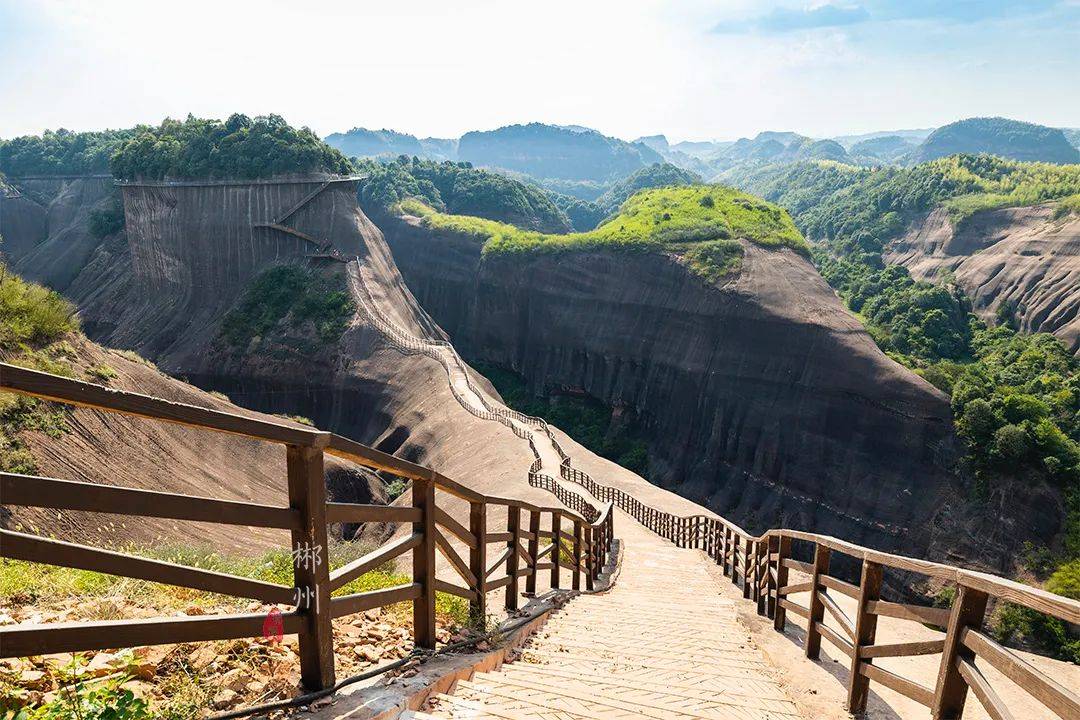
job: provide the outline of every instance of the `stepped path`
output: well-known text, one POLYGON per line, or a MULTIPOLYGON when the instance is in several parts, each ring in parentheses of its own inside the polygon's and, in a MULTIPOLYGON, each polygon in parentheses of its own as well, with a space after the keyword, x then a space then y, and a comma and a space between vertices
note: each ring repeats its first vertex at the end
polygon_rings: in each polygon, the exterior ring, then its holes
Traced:
MULTIPOLYGON (((578 595, 556 612, 546 626, 529 641, 516 661, 504 665, 499 672, 481 673, 456 685, 453 694, 434 697, 428 712, 413 713, 413 717, 533 719, 614 718, 685 718, 740 719, 799 717, 793 702, 786 697, 770 668, 736 618, 735 601, 721 597, 719 586, 707 567, 712 561, 701 551, 679 548, 617 510, 623 559, 617 582, 607 592, 578 595)), ((511 412, 470 381, 465 365, 451 344, 417 336, 404 329, 383 312, 367 286, 361 261, 349 268, 353 294, 387 339, 402 352, 422 353, 439 361, 447 369, 448 381, 459 402, 473 414, 502 422, 520 437, 528 439, 536 458, 531 474, 559 478, 563 455, 541 420, 511 412)), ((587 491, 576 483, 559 483, 562 489, 593 503, 587 491)))
POLYGON ((478 673, 472 680, 459 682, 451 695, 437 695, 416 718, 486 718, 564 720, 583 718, 702 718, 742 720, 801 717, 775 677, 775 671, 748 640, 747 630, 736 620, 735 600, 722 597, 719 586, 706 567, 710 561, 703 552, 676 548, 621 512, 616 520, 623 546, 622 569, 610 592, 581 595, 571 600, 525 645, 518 660, 505 664, 498 672, 478 673))

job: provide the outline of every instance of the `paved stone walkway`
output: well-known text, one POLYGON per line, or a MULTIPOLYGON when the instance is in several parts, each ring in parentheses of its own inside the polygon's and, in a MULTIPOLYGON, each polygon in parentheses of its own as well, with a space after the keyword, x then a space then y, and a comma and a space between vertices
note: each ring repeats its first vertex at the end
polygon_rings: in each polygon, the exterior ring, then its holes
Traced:
POLYGON ((706 569, 707 558, 698 551, 678 549, 620 512, 616 518, 616 534, 624 543, 623 566, 613 589, 607 593, 580 596, 567 603, 523 648, 520 658, 495 672, 477 674, 470 682, 459 682, 451 695, 437 695, 417 718, 504 718, 508 720, 573 720, 579 718, 695 718, 751 720, 800 717, 795 705, 784 693, 771 668, 736 619, 735 601, 721 597, 719 588, 706 569))

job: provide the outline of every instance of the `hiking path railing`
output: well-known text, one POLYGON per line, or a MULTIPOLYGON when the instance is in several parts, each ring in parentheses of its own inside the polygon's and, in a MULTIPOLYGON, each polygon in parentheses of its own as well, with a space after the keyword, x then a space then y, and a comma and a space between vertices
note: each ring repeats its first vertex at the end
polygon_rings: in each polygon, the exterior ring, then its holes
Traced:
MULTIPOLYGON (((551 587, 592 588, 612 550, 613 518, 610 502, 590 520, 564 507, 544 507, 513 499, 485 495, 432 470, 331 433, 164 400, 0 363, 0 391, 240 436, 285 446, 284 482, 289 504, 277 506, 0 472, 0 505, 119 514, 289 530, 295 563, 292 587, 8 530, 0 530, 0 557, 112 574, 292 607, 280 615, 282 634, 298 634, 302 681, 309 690, 326 689, 336 683, 331 619, 405 601, 412 602, 413 640, 417 648, 435 648, 435 593, 440 590, 469 600, 474 617, 486 618, 488 593, 505 588, 504 606, 517 610, 522 578, 527 592, 535 592, 538 576, 548 571, 551 587), (411 502, 404 507, 328 502, 323 469, 326 454, 411 481, 411 502), (410 524, 412 531, 333 571, 328 567, 328 524, 367 522, 410 524), (331 596, 348 582, 408 552, 412 552, 412 580, 399 586, 352 594, 331 596), (468 527, 446 511, 446 495, 469 503, 468 527), (456 584, 436 578, 436 555, 441 554, 463 584, 456 584), (506 508, 506 531, 491 532, 487 523, 491 508, 506 508), (503 551, 493 560, 487 551, 494 545, 503 551), (467 547, 467 558, 454 545, 467 547)), ((267 615, 251 613, 109 621, 9 625, 0 627, 0 658, 171 643, 195 642, 260 636, 267 615)))

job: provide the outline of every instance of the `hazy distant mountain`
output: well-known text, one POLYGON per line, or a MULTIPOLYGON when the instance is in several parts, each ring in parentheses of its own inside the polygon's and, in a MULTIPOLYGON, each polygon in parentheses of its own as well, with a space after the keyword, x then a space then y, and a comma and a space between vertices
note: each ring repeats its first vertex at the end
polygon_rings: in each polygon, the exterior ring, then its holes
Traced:
POLYGON ((423 149, 425 156, 431 159, 442 160, 457 160, 457 153, 458 139, 429 138, 420 138, 420 144, 423 149))
POLYGON ((919 144, 916 140, 898 135, 886 135, 863 140, 855 143, 848 149, 851 156, 872 158, 887 162, 895 162, 910 152, 919 144))
POLYGON ((1062 131, 1068 141, 1075 147, 1080 148, 1080 128, 1061 128, 1062 131))
POLYGON ((817 140, 792 132, 765 131, 752 138, 742 138, 706 157, 713 175, 723 172, 739 165, 775 163, 812 159, 845 162, 850 159, 843 146, 833 140, 817 140))
POLYGON ((363 128, 354 128, 345 133, 335 133, 325 137, 325 142, 349 157, 373 157, 383 155, 424 155, 424 148, 415 136, 386 129, 380 130, 371 130, 363 128))
POLYGON ((499 168, 524 173, 539 179, 606 182, 619 179, 646 165, 663 161, 663 157, 650 147, 605 136, 593 130, 565 128, 537 123, 514 125, 490 131, 473 131, 462 136, 458 145, 458 160, 471 162, 475 165, 499 168))
POLYGON ((1056 163, 1080 163, 1080 150, 1070 144, 1061 130, 1031 123, 995 117, 991 118, 971 118, 946 125, 934 131, 914 152, 910 158, 915 162, 921 162, 958 153, 987 153, 1022 161, 1042 161, 1056 163))
POLYGON ((659 153, 663 154, 669 152, 671 148, 665 135, 659 133, 658 135, 644 136, 637 139, 633 142, 645 145, 659 153))
POLYGON ((693 157, 705 157, 731 145, 731 141, 718 142, 708 141, 683 141, 670 146, 672 150, 680 152, 693 157))
POLYGON ((907 129, 883 131, 878 131, 860 134, 835 136, 831 138, 838 142, 851 152, 853 146, 860 142, 890 136, 896 136, 911 141, 914 146, 925 140, 936 128, 925 128, 923 129, 907 129))

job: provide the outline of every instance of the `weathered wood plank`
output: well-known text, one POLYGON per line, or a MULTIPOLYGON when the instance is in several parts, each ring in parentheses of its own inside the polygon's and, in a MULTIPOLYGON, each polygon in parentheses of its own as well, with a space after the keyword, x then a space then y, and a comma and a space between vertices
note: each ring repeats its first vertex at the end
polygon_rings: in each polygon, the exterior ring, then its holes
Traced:
POLYGON ((927 707, 932 707, 934 699, 934 691, 913 681, 909 680, 882 668, 868 663, 859 663, 859 672, 872 680, 881 684, 927 707))
POLYGON ((947 627, 949 619, 950 611, 947 609, 908 604, 904 604, 878 600, 867 602, 867 611, 875 615, 893 617, 931 625, 939 627, 947 627))
POLYGON ((440 525, 451 533, 471 550, 477 547, 477 543, 476 536, 443 509, 437 506, 436 509, 436 523, 440 525))
POLYGON ((362 523, 371 522, 394 523, 410 523, 419 521, 421 517, 421 512, 418 508, 365 504, 358 504, 327 502, 326 507, 326 517, 328 523, 362 523))
POLYGON ((465 582, 468 587, 476 587, 478 580, 469 567, 465 560, 460 556, 440 530, 436 527, 434 531, 435 542, 437 546, 451 566, 465 582))
POLYGON ((941 652, 944 648, 945 643, 944 639, 936 640, 864 646, 859 648, 859 658, 893 657, 912 656, 934 654, 941 652))
POLYGON ((269 603, 294 604, 295 592, 293 588, 243 577, 194 568, 167 562, 138 557, 79 544, 43 538, 32 535, 0 529, 0 557, 92 571, 257 600, 269 603))
POLYGON ((334 618, 345 616, 400 602, 421 599, 423 592, 423 586, 419 583, 412 583, 376 590, 331 598, 331 611, 334 618))
POLYGON ((275 507, 251 503, 130 488, 9 473, 0 473, 0 503, 7 505, 96 512, 269 528, 291 529, 300 523, 299 514, 288 507, 275 507))
POLYGON ((987 662, 1043 704, 1064 719, 1080 717, 1080 696, 1049 677, 1021 658, 985 635, 969 628, 960 633, 960 642, 977 656, 987 662))
MULTIPOLYGON (((102 621, 5 626, 0 628, 0 657, 7 658, 116 648, 254 637, 261 635, 266 617, 265 613, 250 614, 102 621)), ((297 612, 282 612, 284 634, 296 634, 306 622, 306 618, 297 612)))
POLYGON ((816 629, 821 636, 828 640, 837 648, 850 658, 855 658, 855 651, 852 643, 837 633, 830 627, 822 623, 816 623, 816 629))
POLYGON ((435 587, 437 591, 446 593, 469 600, 471 602, 475 602, 477 598, 477 594, 475 591, 460 587, 436 578, 435 583, 435 587))
POLYGON ((337 590, 348 583, 394 558, 420 545, 423 539, 422 534, 414 533, 376 549, 365 555, 330 573, 330 583, 331 591, 337 590))
POLYGON ((992 720, 1014 720, 1014 717, 977 667, 962 658, 958 658, 958 672, 978 699, 985 710, 992 720))
POLYGON ((329 433, 239 415, 110 388, 0 362, 0 389, 77 406, 107 410, 119 413, 280 443, 324 448, 330 439, 329 433))
POLYGON ((820 578, 820 583, 827 588, 845 595, 854 599, 858 599, 859 595, 859 586, 857 586, 828 575, 822 575, 820 578))

